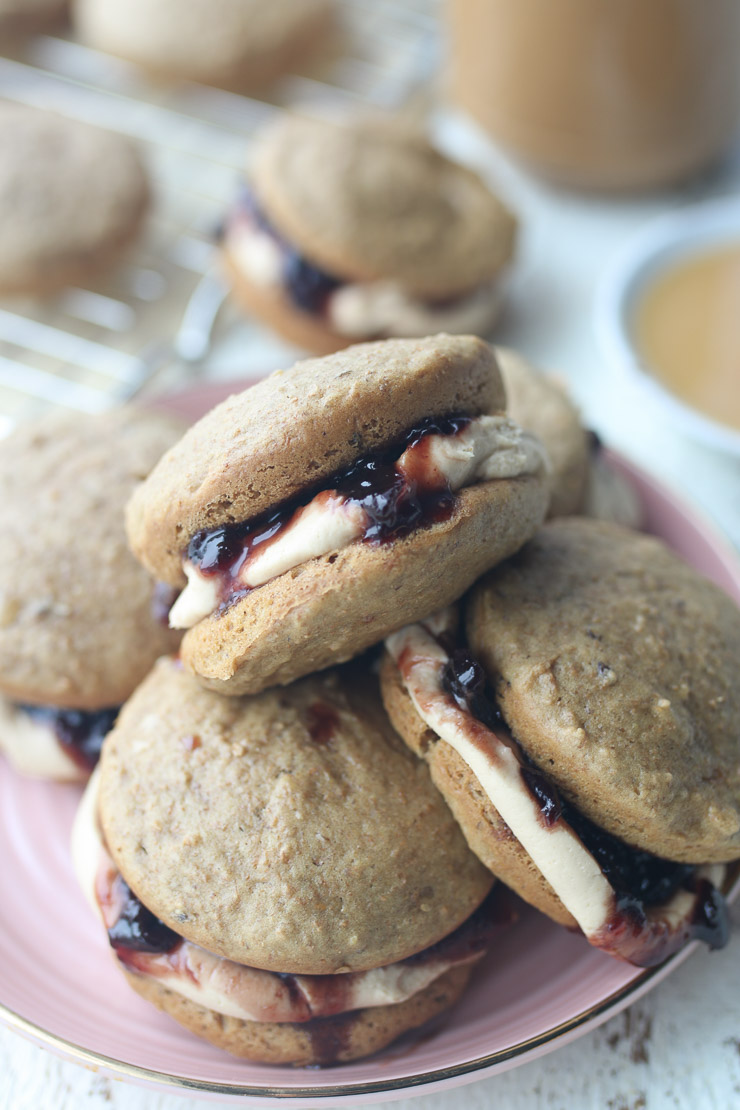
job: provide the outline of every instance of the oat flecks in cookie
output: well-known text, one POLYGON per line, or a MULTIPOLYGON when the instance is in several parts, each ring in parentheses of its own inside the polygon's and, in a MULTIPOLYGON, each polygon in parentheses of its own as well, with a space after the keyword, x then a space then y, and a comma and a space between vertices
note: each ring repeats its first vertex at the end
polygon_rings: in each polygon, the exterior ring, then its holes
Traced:
POLYGON ((0 239, 4 245, 0 257, 0 294, 46 295, 68 284, 85 283, 115 261, 139 230, 148 206, 149 186, 144 167, 134 146, 126 138, 56 114, 14 104, 0 104, 0 239))
POLYGON ((206 691, 168 660, 162 660, 129 701, 106 743, 101 764, 100 814, 107 845, 124 877, 144 903, 170 927, 206 949, 248 965, 276 971, 318 974, 383 966, 421 950, 455 929, 480 903, 490 887, 490 876, 470 851, 422 762, 406 750, 382 711, 376 681, 368 672, 334 672, 250 699, 225 699, 206 691), (198 747, 182 742, 195 734, 198 747))
POLYGON ((3 537, 3 558, 0 562, 0 692, 15 700, 90 709, 121 704, 159 655, 176 647, 177 636, 155 620, 151 611, 153 581, 128 551, 123 524, 124 504, 166 448, 182 433, 180 422, 160 414, 126 408, 95 416, 59 412, 18 429, 0 443, 0 531, 3 537))
POLYGON ((476 587, 469 604, 467 627, 471 649, 497 681, 499 699, 507 721, 532 758, 584 814, 613 835, 664 858, 699 863, 735 859, 740 853, 740 763, 738 756, 740 613, 732 600, 654 538, 601 522, 571 518, 549 523, 515 558, 491 573, 476 587))

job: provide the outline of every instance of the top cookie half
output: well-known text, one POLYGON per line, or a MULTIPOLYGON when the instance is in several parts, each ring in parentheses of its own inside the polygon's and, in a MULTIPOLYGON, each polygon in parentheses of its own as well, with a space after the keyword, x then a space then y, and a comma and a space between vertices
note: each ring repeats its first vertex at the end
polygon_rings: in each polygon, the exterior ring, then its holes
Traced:
POLYGON ((288 371, 279 371, 242 394, 232 396, 205 416, 167 453, 129 503, 127 517, 129 538, 134 553, 156 577, 175 586, 184 584, 183 553, 193 535, 202 530, 250 520, 312 488, 365 455, 391 445, 422 419, 460 414, 471 416, 503 410, 506 398, 491 348, 477 338, 442 336, 421 340, 402 340, 358 345, 330 357, 299 362, 288 371))

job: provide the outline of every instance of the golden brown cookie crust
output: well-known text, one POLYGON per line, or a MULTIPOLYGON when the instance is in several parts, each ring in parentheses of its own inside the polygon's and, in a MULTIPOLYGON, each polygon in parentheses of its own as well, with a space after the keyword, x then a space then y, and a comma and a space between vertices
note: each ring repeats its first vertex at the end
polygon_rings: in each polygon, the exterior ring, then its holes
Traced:
POLYGON ((259 0, 189 0, 185 6, 177 0, 74 0, 74 19, 79 35, 89 46, 137 63, 155 75, 171 79, 194 81, 236 91, 254 90, 285 73, 320 51, 325 37, 332 33, 335 13, 333 0, 272 0, 267 5, 259 0))
POLYGON ((730 860, 740 856, 740 761, 738 757, 740 614, 734 602, 655 539, 603 522, 572 518, 550 522, 516 557, 484 578, 470 595, 466 626, 470 648, 496 682, 501 708, 514 735, 570 801, 599 826, 630 844, 668 859, 696 863, 730 860))
POLYGON ((585 495, 590 463, 588 433, 582 424, 578 410, 562 388, 553 380, 537 370, 514 350, 498 347, 495 352, 507 394, 507 412, 518 424, 538 437, 545 447, 551 464, 550 482, 551 494, 550 517, 570 515, 581 511, 585 495))
POLYGON ((122 514, 126 501, 164 451, 182 432, 182 424, 169 416, 126 408, 95 416, 59 412, 19 428, 0 443, 0 526, 5 553, 0 566, 0 692, 14 700, 86 709, 118 705, 125 700, 159 655, 176 649, 179 636, 154 619, 151 609, 153 581, 127 550, 122 514))
POLYGON ((486 867, 525 900, 560 924, 577 929, 577 924, 511 831, 481 787, 476 777, 454 748, 438 737, 420 718, 404 685, 398 667, 386 651, 382 661, 380 673, 383 702, 394 727, 412 750, 427 762, 432 779, 450 808, 463 833, 470 848, 486 867))
POLYGON ((517 550, 542 522, 549 501, 543 474, 513 479, 499 479, 459 491, 451 518, 384 545, 354 543, 332 554, 311 560, 256 589, 221 614, 203 619, 185 634, 181 650, 185 666, 211 688, 222 694, 256 693, 270 685, 285 682, 353 657, 396 629, 458 599, 484 571, 517 550))
POLYGON ((251 168, 253 185, 262 208, 279 233, 298 248, 311 262, 339 278, 358 281, 393 280, 421 298, 438 299, 465 294, 495 277, 513 256, 517 221, 477 174, 438 153, 422 133, 385 118, 358 119, 351 123, 286 116, 266 130, 257 146, 251 168))
POLYGON ((360 456, 394 443, 421 419, 433 416, 495 412, 504 408, 504 391, 491 348, 476 337, 442 335, 419 340, 392 340, 356 345, 327 358, 303 361, 224 401, 193 426, 173 449, 167 453, 127 507, 127 528, 133 552, 156 577, 173 585, 185 585, 181 559, 191 537, 200 530, 252 519, 355 462, 360 456))
POLYGON ((125 976, 134 990, 195 1034, 237 1056, 264 1063, 306 1066, 347 1061, 370 1055, 381 1050, 402 1034, 418 1027, 454 1005, 463 993, 471 974, 471 964, 450 969, 422 991, 401 1003, 358 1010, 332 1018, 316 1019, 306 1023, 265 1023, 244 1021, 207 1010, 149 978, 126 971, 125 976))
POLYGON ((373 968, 398 961, 435 943, 459 926, 487 895, 492 879, 471 853, 423 764, 408 752, 384 714, 376 679, 363 668, 335 672, 251 699, 225 699, 203 689, 171 661, 162 659, 129 701, 107 739, 101 761, 100 815, 107 846, 123 876, 147 907, 181 935, 218 955, 268 970, 312 975, 373 968))
POLYGON ((0 258, 0 294, 46 295, 70 283, 86 283, 112 263, 139 231, 149 203, 148 179, 136 148, 123 137, 56 114, 14 104, 0 104, 0 238, 4 246, 0 258))

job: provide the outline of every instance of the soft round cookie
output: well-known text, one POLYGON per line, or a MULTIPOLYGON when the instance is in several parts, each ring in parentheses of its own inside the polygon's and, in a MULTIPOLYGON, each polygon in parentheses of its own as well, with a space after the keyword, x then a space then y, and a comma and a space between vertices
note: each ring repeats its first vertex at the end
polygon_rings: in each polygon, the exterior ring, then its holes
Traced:
POLYGON ((497 347, 496 356, 507 393, 507 411, 512 418, 539 438, 545 447, 551 464, 549 477, 551 497, 549 517, 580 514, 621 524, 627 527, 639 528, 643 518, 643 510, 636 490, 605 461, 598 438, 582 424, 579 411, 557 379, 538 370, 513 350, 497 347))
POLYGON ((582 424, 578 410, 566 393, 555 381, 538 371, 518 353, 510 349, 496 347, 496 356, 506 390, 508 413, 522 426, 537 435, 546 448, 551 467, 549 477, 551 493, 549 516, 571 515, 580 511, 584 500, 589 470, 589 436, 582 424))
POLYGON ((599 827, 637 847, 667 859, 693 863, 727 861, 740 857, 740 761, 738 757, 737 721, 740 713, 737 661, 740 656, 740 612, 722 591, 695 572, 658 540, 602 522, 571 518, 548 524, 514 559, 482 580, 471 594, 466 628, 472 652, 495 680, 499 703, 509 727, 538 766, 545 769, 563 795, 599 827))
POLYGON ((224 402, 200 421, 162 461, 128 507, 128 531, 133 551, 160 580, 188 585, 171 616, 186 631, 182 649, 184 663, 220 693, 251 693, 353 657, 396 627, 460 596, 485 569, 515 551, 540 523, 548 501, 540 447, 499 414, 504 392, 490 347, 476 338, 440 336, 420 341, 391 341, 361 345, 321 360, 303 362, 224 402), (482 438, 474 449, 475 436, 491 435, 486 447, 494 470, 478 480, 472 473, 453 488, 429 452, 431 443, 487 466, 482 438), (251 570, 260 534, 268 540, 275 570, 244 588, 238 575, 251 570), (460 418, 464 442, 444 422, 454 415, 460 418), (437 431, 422 434, 431 418, 437 431), (412 471, 398 469, 403 458, 412 471), (402 448, 414 428, 407 453, 402 448))
POLYGON ((163 452, 183 430, 179 422, 167 416, 128 407, 93 416, 61 411, 19 428, 0 442, 0 522, 5 552, 0 569, 0 694, 17 702, 92 711, 122 703, 161 653, 174 650, 179 638, 152 614, 153 581, 128 551, 123 524, 123 506, 163 452))
POLYGON ((126 979, 134 990, 195 1034, 237 1056, 265 1063, 307 1066, 345 1062, 370 1055, 381 1050, 402 1034, 423 1024, 453 1006, 463 993, 472 972, 471 964, 449 970, 424 989, 403 1002, 357 1010, 305 1023, 277 1023, 247 1021, 215 1013, 164 987, 153 979, 126 972, 126 979))
POLYGON ((0 34, 10 34, 33 31, 58 21, 67 12, 68 0, 0 0, 0 34))
POLYGON ((515 229, 515 219, 475 172, 453 162, 432 147, 424 135, 387 119, 359 119, 350 124, 287 115, 262 136, 252 163, 252 183, 257 198, 285 236, 321 267, 364 282, 391 276, 410 291, 429 298, 446 299, 492 278, 511 258, 515 229))
POLYGON ((73 10, 75 24, 81 38, 90 46, 137 63, 156 76, 193 81, 239 91, 255 89, 294 68, 318 52, 333 29, 335 9, 332 0, 271 0, 270 4, 254 0, 188 0, 186 6, 176 0, 75 0, 73 10))
POLYGON ((500 277, 513 255, 516 227, 514 217, 478 174, 440 154, 422 133, 389 118, 363 117, 342 122, 286 116, 265 130, 250 161, 249 184, 225 224, 221 247, 237 300, 286 337, 322 354, 360 340, 391 336, 420 336, 441 332, 487 334, 500 310, 500 277))
POLYGON ((390 964, 430 946, 455 929, 480 904, 490 887, 491 877, 471 853, 423 764, 404 748, 382 709, 375 679, 363 668, 332 672, 250 699, 224 699, 203 689, 172 660, 161 660, 128 702, 104 745, 100 775, 99 816, 108 851, 126 881, 144 905, 171 929, 210 952, 255 968, 311 975, 363 970, 390 964))
POLYGON ((66 285, 91 281, 98 273, 113 263, 140 230, 150 199, 147 176, 136 149, 126 138, 50 112, 7 103, 0 105, 0 238, 4 246, 0 260, 0 294, 47 295, 66 285))
POLYGON ((740 704, 735 678, 740 647, 740 612, 730 599, 656 540, 604 522, 569 516, 549 523, 515 556, 482 578, 469 594, 463 631, 447 609, 389 635, 381 668, 382 698, 393 724, 410 748, 423 758, 476 855, 507 885, 558 922, 581 930, 592 945, 639 966, 654 966, 694 938, 716 948, 728 943, 729 918, 722 894, 729 874, 725 863, 740 857, 740 766, 735 721, 740 704))

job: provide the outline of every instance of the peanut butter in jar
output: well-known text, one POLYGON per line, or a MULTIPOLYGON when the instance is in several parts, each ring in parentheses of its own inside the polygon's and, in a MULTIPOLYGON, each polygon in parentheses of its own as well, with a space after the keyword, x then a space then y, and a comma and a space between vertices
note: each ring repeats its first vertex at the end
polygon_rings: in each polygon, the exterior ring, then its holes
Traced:
POLYGON ((721 154, 740 128, 740 0, 448 0, 450 23, 450 93, 455 104, 469 112, 505 149, 540 173, 559 182, 583 188, 625 190, 669 185, 701 169, 721 154))

